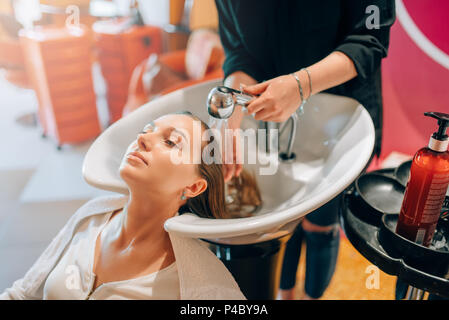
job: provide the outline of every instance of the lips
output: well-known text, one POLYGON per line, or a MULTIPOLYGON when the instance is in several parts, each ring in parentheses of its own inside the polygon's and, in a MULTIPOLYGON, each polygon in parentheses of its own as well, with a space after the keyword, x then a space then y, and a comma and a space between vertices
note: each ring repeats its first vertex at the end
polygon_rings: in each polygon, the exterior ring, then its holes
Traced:
POLYGON ((142 154, 136 151, 134 151, 129 153, 128 152, 128 156, 132 156, 138 158, 148 166, 148 162, 142 154))

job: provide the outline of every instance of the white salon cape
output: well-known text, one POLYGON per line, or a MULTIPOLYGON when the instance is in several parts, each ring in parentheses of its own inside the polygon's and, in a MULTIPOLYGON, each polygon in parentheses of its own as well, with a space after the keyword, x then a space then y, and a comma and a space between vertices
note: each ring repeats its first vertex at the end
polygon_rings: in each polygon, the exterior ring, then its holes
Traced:
POLYGON ((109 219, 113 211, 123 208, 127 203, 129 197, 120 195, 95 198, 78 209, 26 274, 0 295, 0 299, 116 299, 172 299, 195 300, 241 300, 245 298, 232 275, 223 264, 210 250, 205 244, 198 239, 183 237, 169 233, 176 260, 173 264, 155 273, 133 279, 106 283, 91 291, 94 278, 92 270, 94 243, 97 236, 109 219))

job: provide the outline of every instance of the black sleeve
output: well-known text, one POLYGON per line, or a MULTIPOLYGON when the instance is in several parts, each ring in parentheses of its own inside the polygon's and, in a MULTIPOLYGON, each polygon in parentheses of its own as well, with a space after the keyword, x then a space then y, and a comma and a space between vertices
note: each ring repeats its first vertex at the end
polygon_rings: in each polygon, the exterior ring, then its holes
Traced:
MULTIPOLYGON (((232 12, 227 3, 228 0, 215 0, 218 13, 219 25, 219 33, 221 42, 225 52, 225 60, 223 66, 224 77, 227 77, 234 72, 241 71, 256 79, 261 79, 260 70, 254 58, 252 58, 245 46, 239 33, 236 26, 238 26, 232 13, 232 12)), ((247 21, 247 23, 251 23, 251 21, 247 21)))
POLYGON ((344 33, 344 37, 335 50, 343 52, 353 61, 359 77, 365 79, 371 75, 379 68, 382 58, 386 57, 388 52, 390 27, 392 26, 395 20, 395 5, 394 0, 342 0, 342 21, 344 33), (370 5, 377 5, 379 16, 379 29, 368 29, 366 22, 373 22, 370 17, 373 11, 366 12, 370 5))

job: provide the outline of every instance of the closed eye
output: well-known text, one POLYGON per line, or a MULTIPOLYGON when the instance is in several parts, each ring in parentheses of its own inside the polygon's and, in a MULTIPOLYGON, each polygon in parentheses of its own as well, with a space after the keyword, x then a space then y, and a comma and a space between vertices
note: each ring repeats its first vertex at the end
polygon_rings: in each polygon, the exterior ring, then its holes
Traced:
POLYGON ((171 147, 176 146, 176 145, 177 144, 172 141, 168 139, 166 139, 165 142, 167 145, 171 147))
POLYGON ((181 148, 181 143, 179 142, 175 142, 169 139, 166 139, 165 142, 166 145, 171 148, 175 147, 177 148, 181 148))

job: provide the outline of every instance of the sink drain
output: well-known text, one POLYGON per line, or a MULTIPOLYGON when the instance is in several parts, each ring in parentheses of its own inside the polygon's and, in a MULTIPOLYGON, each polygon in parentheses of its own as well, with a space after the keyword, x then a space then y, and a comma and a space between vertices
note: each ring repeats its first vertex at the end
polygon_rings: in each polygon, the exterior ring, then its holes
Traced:
POLYGON ((279 154, 279 159, 283 162, 289 163, 294 161, 296 158, 296 154, 293 152, 292 152, 288 155, 287 153, 283 152, 279 154))

